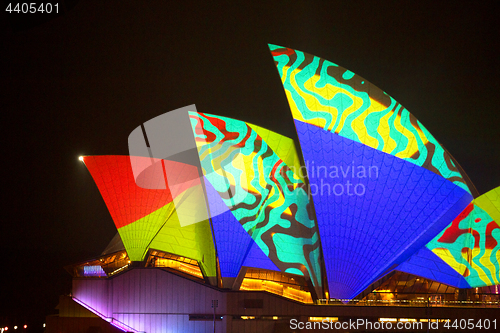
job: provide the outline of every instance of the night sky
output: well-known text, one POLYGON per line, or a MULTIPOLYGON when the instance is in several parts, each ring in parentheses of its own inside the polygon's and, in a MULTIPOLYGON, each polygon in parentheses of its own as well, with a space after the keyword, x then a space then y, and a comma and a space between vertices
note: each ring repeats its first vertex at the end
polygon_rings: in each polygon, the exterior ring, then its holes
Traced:
POLYGON ((2 220, 0 226, 0 244, 2 261, 0 291, 0 326, 5 320, 41 324, 47 314, 55 313, 59 295, 70 292, 71 278, 63 266, 99 255, 117 231, 89 172, 77 158, 82 155, 128 154, 127 138, 131 131, 147 120, 171 110, 195 103, 198 111, 232 117, 256 124, 296 139, 295 129, 284 92, 267 45, 271 43, 290 47, 322 57, 353 71, 384 90, 414 114, 463 167, 481 194, 500 185, 499 84, 500 72, 499 57, 500 45, 499 12, 495 2, 375 1, 298 1, 258 5, 227 2, 204 4, 179 1, 66 1, 61 15, 33 15, 1 12, 0 72, 3 161, 2 166, 2 220))

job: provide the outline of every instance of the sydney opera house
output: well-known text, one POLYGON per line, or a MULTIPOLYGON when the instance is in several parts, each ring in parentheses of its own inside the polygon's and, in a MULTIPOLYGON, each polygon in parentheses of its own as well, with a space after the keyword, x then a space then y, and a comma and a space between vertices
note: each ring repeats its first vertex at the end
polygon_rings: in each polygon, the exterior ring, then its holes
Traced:
MULTIPOLYGON (((500 317, 498 286, 500 282, 500 186, 480 195, 455 159, 412 114, 390 96, 361 77, 327 60, 294 49, 269 45, 285 91, 299 142, 251 123, 212 114, 198 113, 193 104, 146 121, 129 135, 129 156, 81 156, 102 197, 118 232, 105 250, 94 258, 65 267, 74 279, 70 296, 61 296, 58 316, 47 317, 47 332, 314 332, 314 323, 340 323, 361 318, 374 323, 447 323, 459 318, 490 319, 500 317)), ((368 331, 372 328, 359 327, 345 331, 368 331)))

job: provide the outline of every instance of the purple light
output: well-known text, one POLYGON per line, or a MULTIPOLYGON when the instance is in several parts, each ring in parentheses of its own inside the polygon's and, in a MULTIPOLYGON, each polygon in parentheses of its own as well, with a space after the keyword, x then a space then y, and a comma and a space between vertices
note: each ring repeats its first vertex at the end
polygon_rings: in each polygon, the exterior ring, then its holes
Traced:
POLYGON ((110 322, 110 324, 126 332, 130 332, 132 330, 133 332, 137 332, 137 331, 120 322, 113 318, 112 318, 110 322))
POLYGON ((74 297, 72 299, 76 302, 81 305, 85 308, 90 311, 104 320, 108 322, 112 325, 125 332, 132 332, 137 333, 138 331, 124 324, 113 318, 107 317, 78 299, 74 297))

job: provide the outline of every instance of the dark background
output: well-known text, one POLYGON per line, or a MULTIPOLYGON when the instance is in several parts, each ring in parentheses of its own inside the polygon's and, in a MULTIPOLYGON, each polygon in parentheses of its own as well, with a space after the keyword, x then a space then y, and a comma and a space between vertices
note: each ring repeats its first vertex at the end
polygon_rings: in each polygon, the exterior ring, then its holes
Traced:
POLYGON ((47 314, 55 313, 59 294, 70 293, 71 277, 62 267, 100 254, 116 231, 105 205, 85 166, 77 160, 79 155, 128 154, 127 139, 131 131, 145 121, 171 110, 195 103, 198 111, 228 116, 257 124, 293 138, 296 134, 285 95, 266 43, 272 43, 290 47, 320 56, 348 68, 381 88, 412 112, 460 163, 482 194, 500 185, 499 82, 499 11, 495 2, 433 1, 304 1, 261 3, 159 1, 62 1, 59 15, 6 13, 2 7, 0 54, 0 101, 2 153, 2 209, 0 229, 0 324, 41 326, 47 314))

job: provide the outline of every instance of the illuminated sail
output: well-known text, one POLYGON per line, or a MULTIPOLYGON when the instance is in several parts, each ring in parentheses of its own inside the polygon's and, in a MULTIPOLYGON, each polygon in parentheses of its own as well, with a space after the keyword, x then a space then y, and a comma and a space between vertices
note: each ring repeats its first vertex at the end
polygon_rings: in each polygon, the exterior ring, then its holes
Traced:
POLYGON ((414 116, 388 95, 354 73, 328 61, 293 49, 269 45, 289 103, 306 165, 320 234, 330 295, 335 298, 352 298, 363 291, 370 284, 407 259, 432 239, 473 200, 466 183, 448 154, 414 116))

